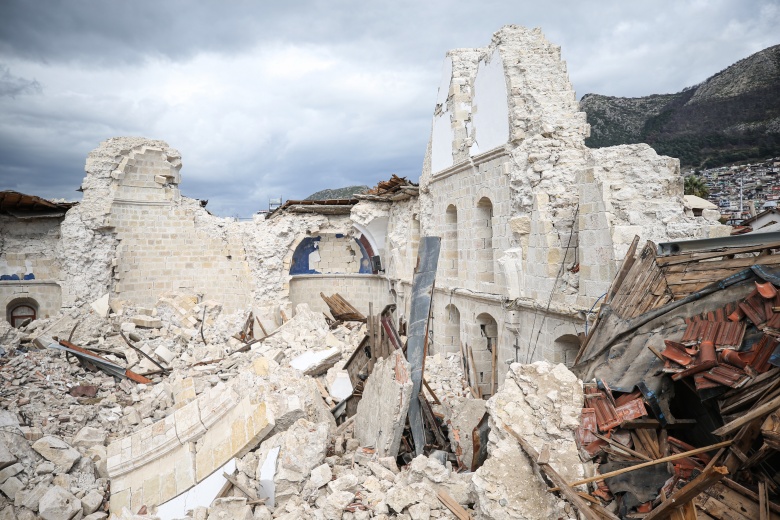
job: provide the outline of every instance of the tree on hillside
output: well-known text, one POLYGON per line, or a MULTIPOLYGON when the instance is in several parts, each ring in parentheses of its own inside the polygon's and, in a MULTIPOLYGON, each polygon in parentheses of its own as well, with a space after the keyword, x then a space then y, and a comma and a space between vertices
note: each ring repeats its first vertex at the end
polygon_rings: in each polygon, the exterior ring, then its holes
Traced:
POLYGON ((694 175, 690 175, 684 178, 684 194, 689 195, 693 195, 705 199, 709 196, 709 190, 701 177, 694 175))

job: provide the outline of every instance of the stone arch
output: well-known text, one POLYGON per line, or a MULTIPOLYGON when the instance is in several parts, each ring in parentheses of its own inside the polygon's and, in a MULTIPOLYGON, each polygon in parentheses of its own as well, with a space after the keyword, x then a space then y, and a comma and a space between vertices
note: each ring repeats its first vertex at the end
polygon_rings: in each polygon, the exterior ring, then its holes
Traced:
POLYGON ((479 241, 480 245, 476 252, 476 260, 477 270, 476 278, 478 282, 483 282, 492 283, 495 281, 494 266, 495 255, 493 241, 493 206, 492 202, 488 197, 484 196, 478 200, 476 207, 475 218, 473 224, 473 236, 475 240, 479 241))
POLYGON ((461 337, 461 324, 460 313, 457 307, 452 304, 448 304, 445 308, 444 312, 443 327, 443 333, 441 336, 441 348, 442 354, 456 353, 460 353, 461 337))
POLYGON ((17 298, 8 303, 6 310, 6 320, 15 328, 19 328, 23 322, 29 318, 32 322, 37 318, 39 310, 39 305, 37 301, 28 297, 17 298))
POLYGON ((443 276, 457 280, 459 268, 459 253, 458 230, 458 216, 457 207, 453 204, 449 204, 446 209, 444 227, 442 235, 443 237, 443 248, 444 252, 443 263, 443 276))
POLYGON ((493 355, 494 350, 499 348, 498 327, 498 322, 490 313, 484 312, 477 316, 475 321, 476 327, 475 333, 473 337, 472 349, 475 360, 476 368, 476 380, 484 398, 492 394, 492 381, 498 381, 497 367, 493 366, 493 355))
POLYGON ((288 271, 289 275, 346 273, 355 274, 373 274, 370 256, 366 246, 370 246, 367 241, 362 242, 359 239, 340 233, 304 237, 299 241, 292 254, 288 271), (345 254, 343 248, 345 248, 349 254, 345 254))
POLYGON ((554 359, 553 361, 562 363, 570 368, 573 365, 580 348, 580 340, 576 335, 570 334, 566 334, 557 338, 554 342, 554 359))

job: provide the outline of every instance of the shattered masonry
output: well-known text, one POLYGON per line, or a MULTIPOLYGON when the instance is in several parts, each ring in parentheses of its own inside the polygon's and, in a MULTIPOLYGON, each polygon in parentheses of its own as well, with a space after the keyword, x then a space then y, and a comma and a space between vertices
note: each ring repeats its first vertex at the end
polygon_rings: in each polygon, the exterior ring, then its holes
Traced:
POLYGON ((22 515, 56 502, 74 514, 100 515, 95 495, 105 496, 114 514, 143 508, 177 519, 188 507, 214 518, 384 517, 405 512, 413 519, 451 515, 442 492, 480 518, 574 517, 572 508, 534 479, 533 469, 498 427, 529 422, 529 441, 537 451, 550 442, 558 449, 551 463, 569 481, 585 476, 574 442, 583 397, 578 381, 562 364, 572 366, 584 334, 585 314, 608 291, 635 236, 656 242, 729 235, 715 211, 696 216, 684 206, 678 160, 660 156, 645 144, 590 150, 583 144, 589 130, 560 57, 560 48, 548 42, 539 30, 506 25, 485 48, 452 50, 446 56, 419 186, 396 177, 353 199, 326 202, 290 201, 272 213, 244 223, 211 215, 200 202, 180 195, 181 155, 163 141, 127 137, 109 138, 87 156, 82 202, 74 206, 10 198, 0 205, 0 300, 8 322, 26 326, 21 333, 2 324, 2 347, 8 351, 38 338, 68 338, 156 381, 146 386, 81 371, 63 358, 48 362, 54 351, 31 351, 0 371, 22 398, 3 393, 2 422, 37 443, 44 433, 63 437, 76 463, 70 473, 39 451, 0 431, 10 463, 0 469, 0 491, 15 505, 0 509, 0 515, 22 515), (353 424, 337 426, 329 409, 341 401, 335 382, 347 383, 342 369, 370 327, 326 324, 329 309, 321 295, 339 294, 366 317, 394 303, 394 322, 409 319, 413 276, 420 239, 441 236, 425 375, 443 403, 432 411, 448 419, 450 442, 460 450, 454 467, 421 455, 400 472, 396 462, 409 396, 397 361, 393 380, 386 362, 370 366, 378 372, 360 389, 367 397, 353 424), (477 473, 460 473, 476 456, 468 445, 484 405, 457 404, 486 397, 490 428, 487 461, 477 473), (398 389, 398 417, 371 442, 370 436, 387 415, 367 417, 375 388, 398 389), (209 486, 224 472, 237 475, 232 494, 196 506, 194 496, 218 495, 209 486), (99 426, 102 437, 86 445, 75 442, 83 431, 99 426), (56 391, 69 397, 48 403, 58 414, 46 412, 40 397, 56 391), (49 376, 15 377, 43 363, 49 376), (251 345, 233 335, 249 327, 258 343, 251 345), (523 465, 523 478, 507 474, 506 462, 523 465), (301 455, 303 437, 313 452, 301 455), (38 414, 28 425, 26 407, 38 414))

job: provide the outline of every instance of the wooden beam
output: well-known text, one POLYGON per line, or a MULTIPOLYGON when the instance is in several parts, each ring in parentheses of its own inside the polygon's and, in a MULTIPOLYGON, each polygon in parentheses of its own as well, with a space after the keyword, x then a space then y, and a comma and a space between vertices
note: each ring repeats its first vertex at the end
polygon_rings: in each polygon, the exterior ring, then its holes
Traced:
POLYGON ((626 453, 638 458, 642 460, 649 461, 653 459, 645 455, 627 447, 607 437, 601 435, 596 432, 590 432, 594 435, 599 439, 604 441, 612 445, 618 449, 626 453))
POLYGON ((762 418, 780 407, 780 396, 778 396, 768 402, 745 413, 736 419, 717 429, 712 433, 716 435, 724 436, 734 432, 746 424, 758 418, 762 418))
POLYGON ((709 468, 711 469, 702 473, 683 487, 673 492, 665 502, 645 516, 644 520, 662 520, 668 518, 673 514, 675 510, 687 504, 694 499, 697 495, 722 479, 728 474, 728 470, 722 466, 709 468))
POLYGON ((588 520, 603 520, 603 516, 612 520, 617 520, 617 517, 599 505, 593 504, 593 507, 589 506, 587 502, 582 499, 573 488, 568 485, 565 481, 549 464, 536 462, 541 458, 538 452, 522 437, 513 430, 508 425, 504 425, 505 430, 517 440, 521 448, 540 472, 547 476, 558 488, 563 497, 568 501, 588 520))
MULTIPOLYGON (((699 448, 685 452, 642 463, 615 471, 609 472, 573 482, 568 485, 572 486, 576 486, 602 480, 615 476, 647 467, 668 462, 718 449, 729 445, 734 441, 728 440, 710 446, 699 448)), ((549 491, 558 491, 554 488, 549 491)))
POLYGON ((472 520, 471 515, 452 497, 445 491, 439 490, 437 493, 437 497, 442 504, 446 507, 460 520, 472 520))

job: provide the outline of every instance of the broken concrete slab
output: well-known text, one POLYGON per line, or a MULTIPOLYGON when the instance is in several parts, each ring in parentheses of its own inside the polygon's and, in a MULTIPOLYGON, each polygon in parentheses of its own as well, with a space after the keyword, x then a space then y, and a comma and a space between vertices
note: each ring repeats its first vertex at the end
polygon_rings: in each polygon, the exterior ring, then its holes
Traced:
POLYGON ((353 387, 349 375, 346 371, 342 370, 337 372, 333 381, 329 386, 329 393, 332 397, 341 401, 351 396, 353 392, 353 387))
POLYGON ((33 443, 32 448, 42 456, 56 465, 59 471, 66 473, 70 470, 73 465, 81 456, 79 452, 60 438, 52 436, 46 436, 33 443))
POLYGON ((473 431, 484 415, 486 410, 486 402, 481 399, 474 399, 454 396, 444 403, 445 414, 449 428, 449 438, 452 448, 461 464, 468 469, 472 468, 473 454, 473 431))
POLYGON ((308 351, 292 359, 290 362, 291 367, 301 371, 304 375, 315 376, 325 373, 330 368, 341 358, 341 349, 338 347, 331 347, 317 351, 308 351))
POLYGON ((366 383, 361 401, 358 405, 355 420, 355 433, 362 446, 374 446, 378 457, 393 456, 398 454, 399 447, 412 392, 412 382, 410 376, 410 365, 401 351, 394 351, 387 359, 383 359, 376 364, 366 383))

